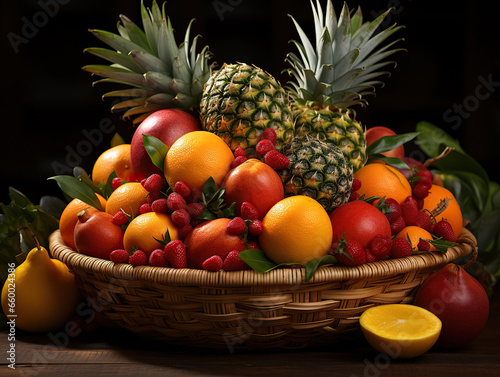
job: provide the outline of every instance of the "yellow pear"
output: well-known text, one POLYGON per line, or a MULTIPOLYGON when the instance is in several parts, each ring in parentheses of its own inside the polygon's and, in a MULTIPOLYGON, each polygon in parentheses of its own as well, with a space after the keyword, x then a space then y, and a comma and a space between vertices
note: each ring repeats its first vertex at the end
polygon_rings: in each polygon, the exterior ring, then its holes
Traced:
POLYGON ((29 252, 25 261, 10 274, 2 290, 1 302, 5 315, 12 315, 9 319, 15 319, 16 328, 30 332, 47 332, 56 330, 63 327, 65 323, 71 319, 80 300, 79 294, 73 273, 69 271, 66 265, 58 260, 50 258, 45 248, 39 246, 34 248, 29 252), (10 301, 9 298, 9 287, 10 289, 10 301))

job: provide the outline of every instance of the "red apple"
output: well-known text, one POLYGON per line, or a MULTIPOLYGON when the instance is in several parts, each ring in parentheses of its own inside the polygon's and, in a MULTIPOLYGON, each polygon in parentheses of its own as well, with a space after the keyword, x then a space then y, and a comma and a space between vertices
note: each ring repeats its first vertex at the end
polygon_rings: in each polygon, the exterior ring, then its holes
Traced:
POLYGON ((244 162, 233 169, 226 175, 221 185, 225 188, 224 199, 228 205, 236 201, 236 214, 240 217, 240 207, 243 202, 249 202, 258 210, 259 218, 262 219, 272 206, 284 198, 284 188, 281 179, 276 171, 268 165, 256 159, 249 159, 244 162))
POLYGON ((414 304, 433 312, 442 322, 442 330, 437 344, 444 347, 456 348, 465 346, 475 339, 487 322, 489 311, 489 299, 483 286, 460 266, 453 263, 449 263, 439 271, 429 276, 421 285, 415 297, 414 304))
POLYGON ((136 130, 132 138, 131 145, 131 162, 138 181, 140 181, 154 173, 162 174, 161 170, 152 163, 150 158, 145 149, 143 141, 143 134, 154 136, 170 147, 179 137, 189 132, 201 130, 201 124, 198 118, 184 111, 175 109, 162 109, 153 113, 143 120, 136 130))
MULTIPOLYGON (((365 137, 366 137, 367 147, 373 143, 377 140, 384 136, 393 136, 398 135, 389 128, 381 126, 372 127, 367 129, 365 137)), ((387 157, 395 157, 401 159, 405 156, 404 146, 400 144, 400 146, 392 150, 386 152, 380 153, 387 157)))

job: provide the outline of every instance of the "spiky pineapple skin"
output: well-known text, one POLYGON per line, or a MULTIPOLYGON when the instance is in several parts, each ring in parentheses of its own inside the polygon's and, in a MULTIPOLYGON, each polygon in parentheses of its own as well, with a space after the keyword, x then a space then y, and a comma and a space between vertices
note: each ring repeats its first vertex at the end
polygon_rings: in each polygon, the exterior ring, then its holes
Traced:
POLYGON ((288 167, 279 172, 285 189, 285 197, 296 195, 306 195, 318 201, 325 209, 329 213, 342 204, 347 202, 351 192, 353 177, 353 167, 346 159, 342 151, 337 146, 310 135, 295 136, 291 143, 284 148, 283 152, 288 158, 290 162, 288 167))
POLYGON ((365 131, 362 125, 353 118, 352 111, 345 109, 333 109, 329 107, 324 108, 312 107, 294 106, 295 128, 295 132, 297 136, 309 135, 339 147, 355 171, 364 166, 367 160, 365 131))
POLYGON ((224 140, 233 151, 239 146, 245 150, 248 156, 255 156, 255 147, 265 129, 271 127, 277 132, 277 138, 276 149, 279 150, 293 138, 294 128, 292 110, 288 94, 272 76, 257 67, 242 63, 224 64, 219 70, 214 72, 205 85, 200 105, 200 119, 204 130, 215 133, 224 140))

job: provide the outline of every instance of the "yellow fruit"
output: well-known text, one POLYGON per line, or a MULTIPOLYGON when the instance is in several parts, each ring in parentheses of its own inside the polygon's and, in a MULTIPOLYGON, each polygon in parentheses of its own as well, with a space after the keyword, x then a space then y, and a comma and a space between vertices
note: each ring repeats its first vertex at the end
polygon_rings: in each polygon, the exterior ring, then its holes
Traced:
POLYGON ((263 219, 263 231, 259 237, 259 245, 269 259, 276 263, 298 263, 303 264, 312 259, 325 256, 331 247, 333 234, 332 226, 328 215, 324 208, 315 200, 309 197, 301 195, 296 195, 284 199, 275 204, 268 212, 263 219))
POLYGON ((122 209, 125 212, 130 215, 135 216, 139 215, 141 205, 147 202, 148 191, 138 182, 128 182, 121 185, 116 189, 113 192, 108 198, 106 205, 106 212, 113 216, 122 209))
POLYGON ((101 182, 106 183, 110 174, 114 171, 116 172, 117 176, 126 181, 134 181, 135 177, 131 163, 131 144, 121 144, 104 151, 97 159, 93 167, 92 174, 92 180, 96 185, 101 182))
POLYGON ((154 239, 163 240, 168 229, 171 240, 178 239, 178 229, 167 214, 152 212, 146 212, 133 219, 128 225, 124 235, 123 242, 125 250, 130 251, 134 247, 143 251, 148 255, 155 249, 165 247, 154 239))
POLYGON ((235 159, 231 150, 225 142, 219 137, 211 132, 203 131, 194 131, 181 136, 169 149, 164 162, 164 171, 166 180, 170 187, 173 187, 177 181, 184 181, 191 189, 194 195, 199 196, 205 182, 212 176, 217 186, 221 184, 224 177, 230 169, 231 162, 235 159))
POLYGON ((2 308, 6 314, 15 314, 16 327, 29 332, 47 332, 59 329, 74 315, 76 307, 80 300, 79 294, 73 273, 70 272, 66 265, 59 261, 50 258, 46 249, 41 247, 32 249, 28 254, 26 260, 10 274, 2 290, 1 302, 2 308), (14 313, 9 309, 14 308, 14 313))
MULTIPOLYGON (((400 231, 395 237, 403 238, 409 240, 411 244, 413 251, 418 251, 418 244, 421 239, 428 241, 432 241, 433 239, 432 235, 424 229, 417 226, 407 226, 400 231)), ((431 243, 430 247, 430 251, 435 251, 437 250, 431 243)))
POLYGON ((418 356, 429 350, 437 341, 441 332, 442 324, 439 318, 429 311, 420 307, 414 305, 400 304, 388 304, 368 308, 360 317, 360 325, 363 333, 368 342, 378 351, 387 354, 393 358, 410 358, 418 356))

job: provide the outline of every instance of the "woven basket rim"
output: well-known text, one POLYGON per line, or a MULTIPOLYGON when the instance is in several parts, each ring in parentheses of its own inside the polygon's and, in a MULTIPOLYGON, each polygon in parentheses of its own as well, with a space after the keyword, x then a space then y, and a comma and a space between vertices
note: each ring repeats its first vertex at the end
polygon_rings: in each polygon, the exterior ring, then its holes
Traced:
POLYGON ((442 266, 448 263, 477 251, 477 240, 471 232, 464 227, 457 241, 458 245, 448 249, 446 253, 434 252, 429 252, 408 257, 384 260, 353 267, 341 266, 321 266, 310 280, 305 282, 305 268, 281 268, 270 271, 264 274, 251 270, 227 272, 223 271, 213 272, 195 269, 179 269, 163 267, 145 266, 134 267, 127 264, 115 264, 110 261, 81 254, 67 246, 63 241, 59 230, 54 231, 49 237, 49 246, 52 257, 62 261, 72 270, 97 272, 116 279, 121 279, 180 286, 231 286, 282 285, 311 284, 386 276, 388 277, 417 270, 442 266))

